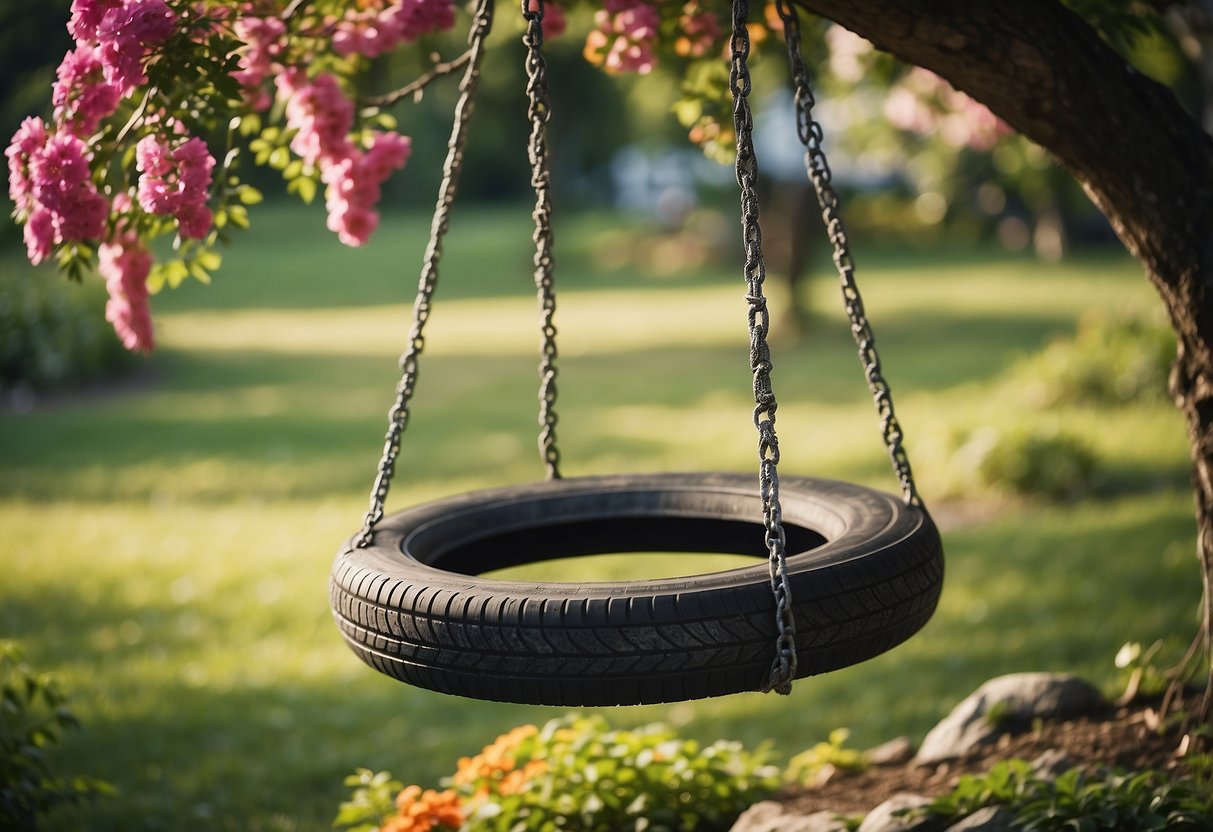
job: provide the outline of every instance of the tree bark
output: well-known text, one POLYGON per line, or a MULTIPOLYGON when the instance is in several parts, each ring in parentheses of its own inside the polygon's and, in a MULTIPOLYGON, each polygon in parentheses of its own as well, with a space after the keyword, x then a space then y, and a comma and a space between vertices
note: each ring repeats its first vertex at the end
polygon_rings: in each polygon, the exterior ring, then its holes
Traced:
MULTIPOLYGON (((1186 419, 1192 456, 1197 525, 1197 553, 1201 562, 1204 593, 1202 602, 1204 655, 1213 682, 1213 528, 1213 142, 1166 88, 1142 75, 1102 41, 1090 26, 1055 0, 798 0, 800 6, 846 27, 903 60, 930 69, 984 105, 1019 132, 1048 150, 1081 184, 1112 225, 1123 244, 1145 266, 1146 275, 1161 295, 1179 342, 1171 378, 1170 392, 1186 419)), ((1207 689, 1202 716, 1209 720, 1213 684, 1207 689)))

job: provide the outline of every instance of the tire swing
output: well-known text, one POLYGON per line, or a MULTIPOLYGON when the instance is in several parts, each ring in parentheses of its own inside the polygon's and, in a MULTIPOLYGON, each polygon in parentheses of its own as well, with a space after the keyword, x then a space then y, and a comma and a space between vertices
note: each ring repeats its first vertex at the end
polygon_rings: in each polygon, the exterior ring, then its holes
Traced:
POLYGON ((779 0, 794 85, 798 131, 834 249, 846 307, 902 498, 851 484, 807 477, 780 478, 765 296, 748 73, 748 0, 733 0, 730 85, 733 93, 755 404, 760 477, 728 473, 660 473, 561 478, 555 439, 555 339, 549 189, 545 128, 550 113, 542 41, 543 0, 521 0, 526 32, 531 167, 535 195, 535 277, 541 309, 540 449, 547 481, 463 494, 385 516, 384 507, 408 416, 450 210, 454 201, 486 34, 491 26, 493 0, 478 0, 441 184, 383 454, 362 529, 345 543, 336 556, 330 585, 333 613, 346 642, 365 663, 398 680, 437 691, 488 700, 567 706, 656 703, 758 690, 790 693, 792 680, 862 662, 906 640, 931 618, 942 586, 943 559, 940 538, 916 491, 890 395, 854 277, 847 236, 840 219, 799 45, 799 18, 789 0, 779 0), (484 571, 568 556, 651 550, 767 555, 767 562, 710 574, 622 583, 529 583, 481 578, 484 571))

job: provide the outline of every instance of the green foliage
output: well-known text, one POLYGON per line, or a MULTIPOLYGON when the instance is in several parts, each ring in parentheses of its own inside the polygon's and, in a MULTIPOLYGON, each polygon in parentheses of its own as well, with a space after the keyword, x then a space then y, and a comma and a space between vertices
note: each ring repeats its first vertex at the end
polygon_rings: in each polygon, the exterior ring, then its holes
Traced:
POLYGON ((1092 484, 1096 463, 1094 454, 1081 438, 1054 429, 1031 426, 1011 426, 1003 428, 987 426, 972 433, 957 451, 957 456, 965 467, 985 485, 1023 495, 1057 499, 1074 499, 1088 492, 1092 484))
POLYGON ((1165 398, 1170 365, 1176 356, 1173 332, 1164 323, 1141 316, 1112 315, 1098 309, 1082 316, 1072 337, 1058 338, 1038 353, 1019 362, 1010 371, 1011 383, 1021 387, 1024 399, 1041 407, 1080 403, 1110 405, 1142 400, 1157 401, 1165 398))
POLYGON ((34 673, 23 660, 23 650, 15 641, 0 641, 0 829, 36 830, 40 816, 59 805, 83 801, 95 795, 112 793, 112 787, 102 781, 83 777, 67 779, 55 774, 46 751, 59 742, 65 730, 79 727, 78 721, 66 706, 66 698, 51 676, 34 673))
MULTIPOLYGON (((445 784, 455 789, 434 800, 458 800, 464 817, 463 832, 556 832, 563 829, 584 832, 655 832, 727 830, 743 810, 778 787, 778 769, 765 764, 765 752, 749 753, 737 742, 718 741, 704 747, 692 740, 678 738, 670 729, 658 723, 634 730, 611 730, 601 717, 569 717, 548 722, 541 730, 526 725, 498 738, 477 756, 461 760, 457 773, 445 784)), ((359 832, 390 821, 390 815, 380 813, 397 785, 386 772, 374 775, 362 770, 345 782, 356 789, 352 798, 342 805, 335 827, 359 832)))
POLYGON ((860 750, 846 747, 845 742, 851 736, 848 728, 836 728, 830 732, 828 739, 792 757, 788 765, 786 776, 789 781, 804 785, 812 785, 819 782, 827 773, 832 771, 861 772, 868 768, 869 762, 865 754, 860 750))
POLYGON ((387 771, 377 773, 361 768, 344 779, 344 785, 353 790, 350 799, 342 803, 333 824, 334 828, 343 829, 353 832, 371 832, 395 810, 394 796, 403 789, 403 783, 393 779, 387 771))
POLYGON ((0 392, 16 388, 47 389, 117 375, 133 366, 134 360, 125 350, 104 318, 105 294, 98 284, 74 285, 56 275, 35 274, 23 267, 0 272, 0 392))
POLYGON ((963 775, 953 791, 937 798, 922 810, 932 815, 956 820, 986 806, 999 805, 1008 807, 1016 813, 1012 828, 1041 832, 1068 830, 1075 832, 1097 832, 1101 830, 1152 832, 1159 830, 1205 830, 1213 823, 1213 792, 1185 776, 1174 777, 1155 771, 1135 773, 1107 773, 1097 776, 1088 775, 1078 768, 1070 769, 1053 780, 1034 776, 1030 763, 1014 759, 999 762, 982 776, 963 775))

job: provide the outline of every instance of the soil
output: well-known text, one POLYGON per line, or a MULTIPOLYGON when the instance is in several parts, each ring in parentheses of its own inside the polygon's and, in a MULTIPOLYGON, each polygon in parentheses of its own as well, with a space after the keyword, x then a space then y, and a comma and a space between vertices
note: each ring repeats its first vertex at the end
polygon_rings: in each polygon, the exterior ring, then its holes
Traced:
MULTIPOLYGON (((1031 761, 1053 748, 1062 751, 1069 762, 1065 768, 1078 765, 1090 770, 1106 769, 1171 771, 1184 766, 1183 749, 1194 753, 1193 743, 1172 720, 1160 725, 1157 699, 1119 707, 1113 706, 1064 722, 1038 724, 1019 734, 1003 734, 998 740, 963 758, 936 765, 920 766, 912 762, 889 765, 874 765, 859 773, 835 772, 819 786, 786 789, 774 799, 785 805, 785 812, 804 814, 827 810, 846 815, 865 814, 896 793, 907 792, 931 797, 951 791, 963 774, 981 774, 1001 760, 1015 758, 1031 761)), ((1200 700, 1194 695, 1172 711, 1178 713, 1184 704, 1195 710, 1200 700)))

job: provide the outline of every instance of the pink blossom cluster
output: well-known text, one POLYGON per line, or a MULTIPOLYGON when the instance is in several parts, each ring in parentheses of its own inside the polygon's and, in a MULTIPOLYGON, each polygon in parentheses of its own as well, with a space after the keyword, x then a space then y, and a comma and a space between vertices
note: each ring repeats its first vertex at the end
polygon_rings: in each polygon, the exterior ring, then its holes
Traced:
POLYGON ((238 18, 233 25, 233 32, 245 44, 239 51, 240 69, 233 73, 233 77, 240 83, 244 91, 246 103, 254 110, 260 112, 270 109, 274 97, 264 88, 265 80, 281 68, 276 62, 286 47, 287 25, 277 16, 257 16, 249 14, 238 18))
POLYGON ((108 80, 99 47, 79 44, 74 51, 67 53, 57 70, 57 80, 53 88, 54 120, 62 128, 83 139, 95 132, 103 119, 114 113, 123 97, 123 91, 119 84, 108 80))
POLYGON ((106 307, 106 319, 111 323, 126 349, 146 352, 154 349, 154 334, 148 299, 147 279, 154 259, 133 231, 124 231, 98 248, 98 271, 105 280, 109 297, 106 307))
POLYGON ((144 70, 144 60, 152 48, 166 40, 173 32, 178 18, 163 0, 73 0, 68 30, 79 46, 94 46, 104 67, 105 79, 119 88, 123 97, 147 80, 144 70))
POLYGON ((937 132, 943 140, 954 147, 968 147, 985 152, 993 148, 1001 136, 1010 132, 1010 128, 983 105, 954 88, 939 76, 918 66, 909 72, 902 81, 891 90, 885 102, 884 113, 889 122, 897 128, 919 133, 937 132))
POLYGON ((660 15, 656 7, 640 0, 605 0, 603 9, 596 12, 594 19, 596 28, 588 34, 584 49, 586 59, 596 65, 600 65, 609 73, 635 72, 639 74, 648 74, 656 65, 655 47, 660 23, 660 15))
POLYGON ((140 176, 137 188, 137 196, 140 207, 148 213, 175 217, 182 238, 203 239, 211 229, 213 216, 208 204, 215 161, 202 140, 194 137, 173 144, 172 140, 165 140, 154 134, 149 134, 141 139, 136 147, 136 161, 140 176))
POLYGON ((702 57, 710 53, 721 40, 723 36, 721 25, 715 13, 704 9, 700 0, 690 0, 683 6, 679 19, 678 26, 681 33, 675 44, 675 51, 680 55, 692 57, 702 57))
POLYGON ((92 181, 87 148, 81 139, 69 133, 50 134, 41 119, 27 118, 22 124, 5 153, 8 159, 10 196, 16 205, 18 216, 25 219, 24 237, 30 262, 37 264, 48 258, 56 245, 99 238, 103 236, 109 206, 92 181))
POLYGON ((367 149, 362 149, 350 137, 354 119, 354 105, 342 90, 336 78, 326 72, 310 80, 302 69, 292 69, 278 77, 278 90, 286 100, 287 126, 296 131, 290 147, 307 164, 316 166, 326 187, 326 206, 328 210, 328 225, 347 246, 363 245, 377 226, 379 218, 375 208, 381 193, 381 185, 394 169, 403 167, 412 148, 408 138, 393 132, 376 133, 367 149))
POLYGON ((342 56, 357 54, 369 57, 375 57, 395 49, 402 42, 411 42, 424 35, 449 29, 455 24, 453 0, 369 0, 359 4, 360 8, 350 8, 342 19, 337 21, 332 39, 333 51, 342 56))
POLYGON ((393 170, 403 167, 411 151, 410 139, 393 132, 376 133, 369 147, 364 151, 357 149, 347 157, 322 169, 322 179, 326 185, 327 227, 337 234, 342 243, 356 247, 365 243, 378 225, 379 215, 375 208, 381 196, 381 186, 393 170))

